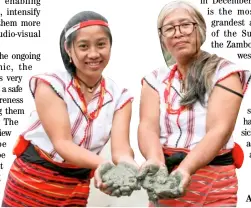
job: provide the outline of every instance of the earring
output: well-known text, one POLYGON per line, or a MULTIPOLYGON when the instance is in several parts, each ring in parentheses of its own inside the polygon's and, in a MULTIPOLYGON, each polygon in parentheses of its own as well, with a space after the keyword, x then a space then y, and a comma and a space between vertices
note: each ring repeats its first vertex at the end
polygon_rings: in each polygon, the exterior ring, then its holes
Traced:
POLYGON ((72 63, 72 60, 70 55, 69 60, 70 58, 69 62, 72 63))

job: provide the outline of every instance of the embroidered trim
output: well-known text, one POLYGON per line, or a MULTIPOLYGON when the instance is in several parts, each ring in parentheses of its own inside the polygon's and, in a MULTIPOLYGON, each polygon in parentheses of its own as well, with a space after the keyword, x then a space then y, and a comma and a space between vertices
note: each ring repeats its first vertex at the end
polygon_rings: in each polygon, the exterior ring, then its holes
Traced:
POLYGON ((124 103, 116 110, 115 111, 115 112, 122 109, 126 104, 133 101, 133 97, 131 97, 124 102, 126 103, 124 103))
POLYGON ((63 97, 50 82, 42 78, 38 77, 34 77, 36 76, 32 77, 31 78, 29 84, 29 86, 31 93, 34 99, 35 97, 35 92, 37 88, 37 80, 39 80, 51 87, 52 89, 58 96, 59 97, 63 100, 64 100, 63 97), (32 91, 32 85, 31 87, 32 83, 31 83, 33 78, 34 79, 35 79, 34 89, 32 91))
POLYGON ((143 81, 144 81, 152 88, 157 92, 158 92, 156 88, 145 79, 147 78, 143 78, 142 80, 142 84, 143 86, 143 81))

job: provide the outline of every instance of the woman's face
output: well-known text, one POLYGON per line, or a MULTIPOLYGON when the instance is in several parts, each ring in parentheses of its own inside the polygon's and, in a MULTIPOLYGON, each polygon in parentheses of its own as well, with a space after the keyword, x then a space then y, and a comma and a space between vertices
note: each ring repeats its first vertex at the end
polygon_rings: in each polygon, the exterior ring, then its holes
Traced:
POLYGON ((200 39, 199 34, 196 28, 198 26, 195 24, 190 24, 195 22, 191 16, 186 9, 180 8, 178 8, 174 10, 168 15, 167 15, 163 22, 162 29, 162 33, 164 32, 168 32, 169 36, 171 31, 173 30, 173 35, 174 36, 166 37, 162 35, 161 36, 164 46, 172 55, 178 61, 184 59, 190 58, 191 57, 197 53, 200 46, 200 39), (187 31, 192 33, 188 35, 184 33, 188 32, 187 31), (176 25, 182 25, 179 27, 180 26, 172 27, 176 25), (196 42, 196 38, 197 40, 197 45, 196 42))
POLYGON ((100 77, 103 70, 107 65, 110 58, 111 44, 108 36, 103 27, 96 25, 80 28, 77 32, 76 38, 73 42, 69 51, 73 62, 76 67, 76 73, 81 74, 88 77, 94 77, 92 78, 100 77))

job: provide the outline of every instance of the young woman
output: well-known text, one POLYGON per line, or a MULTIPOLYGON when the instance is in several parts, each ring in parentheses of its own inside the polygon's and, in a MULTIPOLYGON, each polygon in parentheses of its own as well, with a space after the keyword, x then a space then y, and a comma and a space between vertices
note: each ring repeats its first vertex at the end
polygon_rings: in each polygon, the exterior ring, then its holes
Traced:
POLYGON ((95 174, 96 186, 108 194, 107 185, 102 183, 100 178, 101 174, 113 167, 112 163, 105 161, 99 154, 111 135, 112 151, 112 159, 115 164, 125 162, 137 167, 133 159, 133 152, 129 143, 129 127, 131 115, 131 104, 132 98, 127 89, 120 87, 111 79, 103 77, 102 73, 110 58, 112 39, 107 20, 99 14, 89 11, 85 11, 77 14, 67 23, 60 36, 60 45, 61 55, 66 69, 58 73, 47 73, 35 76, 30 79, 30 88, 35 101, 36 110, 32 112, 29 126, 20 136, 14 149, 14 153, 17 157, 10 170, 2 206, 37 206, 61 207, 68 206, 86 206, 89 193, 89 186, 92 170, 97 170, 95 174))

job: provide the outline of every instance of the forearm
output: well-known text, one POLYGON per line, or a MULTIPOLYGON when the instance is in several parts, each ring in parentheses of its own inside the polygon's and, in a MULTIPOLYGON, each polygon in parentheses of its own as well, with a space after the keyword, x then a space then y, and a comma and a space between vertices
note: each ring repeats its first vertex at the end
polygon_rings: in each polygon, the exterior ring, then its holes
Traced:
POLYGON ((99 166, 98 165, 105 161, 103 158, 88 150, 84 148, 82 148, 77 145, 70 140, 58 140, 58 142, 54 142, 54 145, 55 149, 60 156, 65 160, 70 163, 81 168, 86 168, 95 169, 99 166))
POLYGON ((132 149, 129 145, 121 145, 121 148, 117 148, 113 150, 112 151, 112 159, 114 164, 118 164, 119 162, 128 161, 134 161, 134 153, 132 149))
POLYGON ((139 125, 138 131, 138 135, 139 147, 142 154, 147 160, 150 159, 161 162, 161 163, 165 163, 165 161, 161 143, 160 142, 158 131, 153 129, 149 126, 148 125, 141 122, 139 125))
POLYGON ((199 169, 205 166, 213 160, 217 155, 222 147, 225 145, 232 133, 232 131, 221 131, 218 129, 213 129, 209 131, 208 132, 205 136, 196 146, 186 157, 180 164, 179 167, 187 171, 190 175, 194 173, 199 169))

